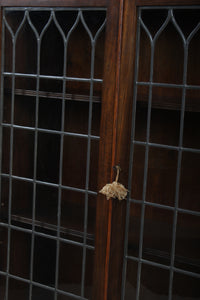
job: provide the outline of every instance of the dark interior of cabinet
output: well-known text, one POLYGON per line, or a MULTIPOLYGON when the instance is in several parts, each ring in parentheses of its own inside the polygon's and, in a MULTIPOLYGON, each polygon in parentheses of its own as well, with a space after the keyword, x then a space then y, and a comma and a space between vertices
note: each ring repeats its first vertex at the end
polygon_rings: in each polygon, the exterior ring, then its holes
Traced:
MULTIPOLYGON (((11 228, 4 227, 0 246, 3 251, 0 261, 0 269, 19 278, 9 278, 9 299, 27 299, 30 292, 29 282, 22 282, 20 278, 30 279, 30 275, 34 283, 32 289, 32 299, 54 299, 54 293, 57 253, 59 252, 59 259, 57 289, 66 293, 57 293, 58 299, 72 299, 68 293, 89 297, 92 281, 94 246, 94 236, 97 184, 100 115, 101 111, 101 95, 103 72, 105 25, 106 10, 50 9, 10 10, 5 12, 4 28, 5 32, 4 48, 3 97, 2 161, 1 220, 4 224, 8 223, 11 228), (32 271, 31 267, 32 227, 34 231, 34 251, 32 271), (9 270, 7 264, 7 244, 8 238, 10 247, 9 270), (59 251, 57 245, 58 225, 60 241, 59 251), (37 37, 40 37, 40 46, 38 46, 37 37), (12 35, 16 37, 13 43, 12 35), (62 154, 62 166, 60 162, 62 154), (94 52, 94 62, 92 57, 94 52), (84 270, 82 270, 84 260, 84 270)), ((0 288, 3 294, 4 277, 2 277, 0 288)))
MULTIPOLYGON (((169 12, 169 9, 144 9, 141 14, 143 24, 140 28, 138 66, 136 84, 134 132, 134 142, 132 176, 128 251, 127 255, 133 258, 127 262, 127 273, 126 300, 134 299, 134 291, 139 290, 141 299, 168 299, 170 276, 170 271, 173 237, 175 231, 175 250, 174 265, 180 272, 174 272, 174 278, 171 292, 174 300, 184 297, 191 299, 199 299, 200 247, 200 182, 199 178, 200 162, 200 53, 200 30, 196 30, 189 44, 186 77, 187 88, 183 89, 184 71, 184 51, 183 42, 177 29, 172 21, 163 29, 155 44, 153 59, 153 78, 150 73, 152 61, 150 35, 153 39, 165 21, 169 12), (179 183, 177 183, 177 170, 180 148, 182 152, 179 183), (182 273, 183 270, 197 274, 197 278, 182 273), (145 261, 139 271, 140 258, 145 261), (185 107, 182 106, 183 94, 185 92, 185 107), (183 123, 183 130, 180 138, 181 122, 183 123), (175 209, 177 209, 177 218, 175 223, 175 209), (148 142, 148 162, 146 150, 148 142), (147 169, 145 176, 145 160, 147 169), (178 197, 176 196, 178 184, 178 197), (139 285, 138 278, 141 280, 139 285)), ((200 9, 194 10, 190 9, 173 9, 173 16, 186 39, 200 22, 200 9)))

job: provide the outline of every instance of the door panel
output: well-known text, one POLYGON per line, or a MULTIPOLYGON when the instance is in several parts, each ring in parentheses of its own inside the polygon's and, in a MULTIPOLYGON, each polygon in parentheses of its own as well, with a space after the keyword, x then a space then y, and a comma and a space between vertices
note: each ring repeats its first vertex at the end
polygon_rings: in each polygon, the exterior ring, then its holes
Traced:
POLYGON ((93 7, 83 8, 13 7, 3 8, 2 29, 2 66, 1 107, 3 112, 1 122, 2 157, 1 178, 0 265, 0 299, 87 299, 91 297, 94 249, 95 219, 100 131, 101 104, 103 75, 105 37, 106 9, 93 7))
POLYGON ((199 137, 200 129, 199 73, 200 63, 199 57, 200 37, 200 9, 173 7, 138 8, 137 40, 136 51, 136 70, 134 84, 134 92, 129 180, 129 197, 127 205, 124 268, 123 277, 122 299, 130 300, 183 299, 191 300, 200 298, 200 218, 199 207, 200 183, 199 178, 200 162, 199 137))

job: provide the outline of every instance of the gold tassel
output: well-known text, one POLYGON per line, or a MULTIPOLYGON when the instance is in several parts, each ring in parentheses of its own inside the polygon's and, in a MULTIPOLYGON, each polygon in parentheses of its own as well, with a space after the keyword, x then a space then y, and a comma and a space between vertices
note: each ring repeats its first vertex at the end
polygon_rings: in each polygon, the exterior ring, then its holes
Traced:
POLYGON ((119 175, 120 170, 121 170, 119 166, 116 166, 117 172, 116 179, 112 183, 108 184, 105 185, 99 192, 103 194, 107 197, 107 201, 108 200, 111 198, 116 198, 121 201, 122 200, 126 198, 128 190, 122 185, 123 184, 118 183, 119 175))

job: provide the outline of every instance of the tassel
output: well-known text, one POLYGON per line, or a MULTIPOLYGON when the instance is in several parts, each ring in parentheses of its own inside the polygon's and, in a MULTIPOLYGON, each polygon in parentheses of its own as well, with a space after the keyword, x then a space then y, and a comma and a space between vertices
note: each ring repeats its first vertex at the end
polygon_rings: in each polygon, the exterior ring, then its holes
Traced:
POLYGON ((121 170, 119 166, 116 166, 117 171, 116 180, 109 184, 107 184, 98 192, 105 195, 108 201, 111 198, 116 198, 121 201, 122 200, 126 198, 128 190, 122 185, 123 184, 118 183, 119 175, 120 170, 121 170))

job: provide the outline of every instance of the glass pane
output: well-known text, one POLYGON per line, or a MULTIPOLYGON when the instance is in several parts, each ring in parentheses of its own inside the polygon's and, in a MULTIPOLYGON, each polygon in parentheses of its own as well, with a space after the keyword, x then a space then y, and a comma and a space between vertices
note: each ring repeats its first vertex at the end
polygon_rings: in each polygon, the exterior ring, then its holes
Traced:
POLYGON ((65 124, 65 131, 68 132, 80 133, 87 134, 88 132, 88 124, 89 106, 89 102, 81 102, 77 104, 77 102, 75 101, 67 101, 66 104, 65 124))
MULTIPOLYGON (((7 264, 7 235, 8 237, 7 229, 6 229, 2 227, 0 227, 0 254, 1 252, 0 259, 0 271, 2 271, 6 272, 7 264)), ((1 287, 1 283, 2 277, 0 277, 0 285, 1 287)))
POLYGON ((85 195, 84 193, 80 193, 68 190, 63 190, 62 193, 61 217, 61 226, 65 228, 72 229, 79 231, 80 235, 82 230, 83 232, 84 220, 84 211, 85 199, 85 195))
MULTIPOLYGON (((55 284, 55 276, 56 254, 56 242, 55 240, 44 237, 39 236, 35 236, 34 250, 33 267, 33 280, 38 283, 50 286, 54 286, 55 284)), ((49 234, 48 230, 43 233, 49 234)))
POLYGON ((59 99, 44 98, 40 98, 39 101, 39 108, 38 123, 38 127, 40 128, 53 130, 57 130, 57 131, 61 130, 61 125, 62 105, 62 101, 59 99))
POLYGON ((198 174, 199 174, 200 166, 200 155, 195 153, 185 152, 184 152, 182 156, 182 162, 181 173, 180 184, 179 203, 179 207, 182 208, 200 212, 200 203, 199 199, 200 191, 200 178, 198 174))
POLYGON ((131 197, 132 199, 141 200, 143 199, 143 186, 144 170, 145 152, 145 148, 144 146, 136 145, 134 147, 133 161, 132 172, 133 175, 132 178, 131 197))
POLYGON ((130 214, 129 231, 128 250, 128 255, 130 255, 134 257, 137 257, 139 254, 139 248, 140 234, 141 216, 141 205, 133 203, 130 203, 130 214))
POLYGON ((94 100, 97 102, 93 103, 92 121, 92 134, 96 136, 100 136, 100 125, 101 109, 101 105, 100 103, 101 99, 99 96, 98 98, 94 100))
POLYGON ((173 295, 172 299, 174 300, 185 299, 198 299, 200 296, 199 282, 199 278, 195 278, 184 274, 175 273, 174 275, 173 290, 173 295))
POLYGON ((127 263, 126 284, 125 290, 125 300, 135 300, 136 291, 137 287, 137 274, 138 266, 137 262, 136 262, 129 260, 128 259, 127 263))
POLYGON ((47 186, 38 184, 36 190, 36 196, 35 215, 35 219, 40 222, 36 223, 41 226, 42 226, 42 222, 45 222, 49 224, 57 225, 57 220, 58 200, 58 189, 50 186, 47 186))
POLYGON ((181 84, 182 83, 183 65, 184 53, 182 40, 180 35, 172 22, 170 22, 158 38, 155 48, 154 76, 154 82, 181 84), (162 66, 165 65, 165 68, 162 66))
POLYGON ((45 78, 40 78, 40 84, 39 88, 40 94, 38 94, 42 97, 48 98, 52 98, 50 97, 58 99, 63 96, 62 95, 63 84, 62 80, 59 80, 50 78, 44 79, 45 78))
POLYGON ((93 191, 97 191, 98 187, 97 188, 98 173, 97 175, 98 166, 99 142, 98 140, 93 140, 91 141, 90 158, 90 176, 89 185, 89 189, 93 191))
POLYGON ((176 239, 175 263, 176 267, 181 269, 200 274, 200 234, 199 230, 200 226, 200 216, 195 216, 187 214, 183 214, 179 213, 178 216, 177 226, 176 239))
POLYGON ((10 257, 10 273, 17 276, 27 279, 29 279, 30 275, 30 267, 29 262, 30 264, 31 246, 31 235, 27 233, 20 231, 15 230, 11 230, 11 236, 10 257))
POLYGON ((186 95, 186 110, 184 120, 183 146, 185 147, 200 149, 200 124, 199 120, 200 116, 200 100, 199 102, 200 96, 200 90, 187 90, 186 95))
POLYGON ((2 162, 2 172, 7 174, 9 173, 10 165, 10 160, 9 162, 10 156, 10 128, 4 127, 2 130, 2 162))
POLYGON ((61 243, 60 246, 60 255, 59 276, 59 289, 68 292, 78 295, 80 295, 81 291, 81 277, 82 255, 82 248, 71 245, 65 243, 61 243))
POLYGON ((162 299, 163 300, 167 300, 168 298, 169 277, 169 271, 167 270, 162 269, 158 268, 148 265, 143 264, 142 267, 141 276, 140 295, 140 299, 151 299, 158 300, 162 299))
POLYGON ((32 293, 32 300, 53 300, 54 298, 54 292, 46 289, 38 288, 40 287, 33 286, 32 293))
POLYGON ((173 216, 173 212, 166 210, 147 206, 145 210, 144 232, 143 233, 143 258, 152 261, 160 263, 170 265, 171 244, 172 240, 173 216))
POLYGON ((34 133, 30 131, 26 130, 16 129, 14 131, 13 152, 13 175, 16 175, 22 177, 32 178, 33 176, 34 146, 34 133))
POLYGON ((6 277, 2 276, 0 276, 0 293, 2 298, 4 299, 5 295, 6 280, 6 277))
POLYGON ((85 186, 86 165, 87 149, 87 139, 80 138, 68 136, 64 137, 63 170, 63 178, 62 183, 66 186, 70 186, 78 188, 84 188, 85 186))
POLYGON ((19 25, 23 24, 20 29, 16 42, 15 48, 16 54, 16 62, 15 69, 16 67, 16 72, 23 73, 31 73, 33 74, 37 72, 37 40, 36 36, 27 19, 25 22, 21 21, 23 22, 19 25), (22 62, 21 58, 23 54, 23 60, 22 62))
POLYGON ((145 141, 147 132, 146 130, 147 128, 147 113, 148 109, 147 105, 148 101, 148 87, 142 86, 143 87, 138 87, 137 101, 136 105, 136 109, 135 124, 134 123, 135 129, 135 140, 140 141, 145 141))
POLYGON ((67 295, 58 294, 57 299, 60 300, 74 300, 74 297, 66 296, 67 295))
POLYGON ((63 39, 57 27, 54 22, 49 22, 51 23, 47 25, 47 29, 44 33, 41 43, 41 51, 40 66, 40 70, 41 74, 47 75, 62 76, 63 74, 63 65, 64 61, 63 58, 64 50, 64 46, 63 39), (57 56, 56 53, 60 53, 57 56))
POLYGON ((7 222, 8 218, 8 208, 9 192, 9 179, 7 178, 1 178, 1 189, 0 193, 1 197, 1 211, 0 213, 1 221, 3 221, 7 222))
POLYGON ((3 122, 6 123, 10 123, 11 121, 11 109, 12 95, 11 91, 12 87, 12 79, 9 77, 5 77, 4 80, 4 87, 3 102, 3 122))
POLYGON ((32 201, 33 187, 32 183, 19 180, 13 180, 12 185, 12 219, 15 225, 16 223, 14 222, 19 222, 18 225, 20 224, 20 216, 23 220, 23 218, 31 218, 32 216, 32 201))
POLYGON ((9 281, 9 285, 8 300, 27 300, 29 296, 29 286, 28 284, 23 282, 19 280, 11 279, 10 277, 9 281))
POLYGON ((177 159, 178 157, 177 152, 172 150, 155 148, 151 147, 149 150, 149 154, 148 175, 147 181, 146 200, 149 202, 154 202, 166 205, 174 206, 174 201, 176 186, 177 159))
POLYGON ((151 119, 150 138, 150 142, 154 143, 177 146, 179 142, 180 124, 180 113, 182 97, 182 89, 177 89, 158 87, 154 87, 152 94, 152 106, 151 119))
POLYGON ((95 223, 96 215, 96 200, 97 196, 89 195, 88 200, 88 231, 91 235, 91 239, 94 239, 94 237, 96 226, 96 221, 95 223))
POLYGON ((87 250, 86 255, 86 263, 85 280, 85 297, 89 299, 92 299, 92 291, 93 277, 93 273, 94 255, 94 250, 87 250))
POLYGON ((47 182, 58 183, 59 177, 59 170, 60 148, 60 136, 57 134, 52 134, 39 132, 38 136, 37 167, 37 179, 41 181, 47 182))
POLYGON ((22 126, 26 126, 33 127, 35 126, 35 98, 33 97, 15 96, 15 103, 14 120, 14 124, 22 126))

